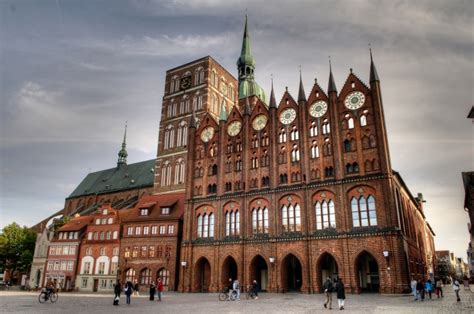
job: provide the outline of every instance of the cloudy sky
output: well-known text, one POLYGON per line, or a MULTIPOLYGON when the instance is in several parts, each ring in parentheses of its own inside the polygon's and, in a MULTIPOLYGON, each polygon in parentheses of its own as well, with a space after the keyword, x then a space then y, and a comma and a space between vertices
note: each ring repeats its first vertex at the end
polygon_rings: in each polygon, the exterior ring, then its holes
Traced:
POLYGON ((234 74, 240 49, 244 16, 247 8, 253 52, 257 62, 256 75, 258 81, 269 93, 271 73, 274 78, 277 98, 281 97, 285 86, 296 96, 300 64, 307 94, 315 78, 326 88, 328 75, 328 55, 332 59, 336 85, 341 88, 351 68, 368 83, 369 60, 368 43, 372 45, 382 88, 393 169, 399 171, 414 194, 422 192, 427 201, 424 211, 436 233, 436 249, 450 249, 463 258, 468 243, 467 216, 463 209, 462 171, 474 170, 473 152, 473 123, 466 118, 474 99, 473 38, 473 1, 254 1, 216 0, 132 1, 2 0, 0 8, 0 228, 13 220, 29 226, 63 207, 65 199, 88 173, 115 166, 125 121, 128 120, 129 163, 155 158, 165 70, 210 54, 234 74))

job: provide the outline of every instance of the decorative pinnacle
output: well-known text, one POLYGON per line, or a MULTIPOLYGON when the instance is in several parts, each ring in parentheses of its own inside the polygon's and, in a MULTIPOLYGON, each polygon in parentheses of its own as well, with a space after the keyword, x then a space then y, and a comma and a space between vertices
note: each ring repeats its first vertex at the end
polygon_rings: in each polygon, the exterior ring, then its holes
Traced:
POLYGON ((371 63, 370 68, 370 82, 380 81, 378 75, 377 71, 376 70, 375 63, 374 65, 372 51, 370 43, 369 44, 369 50, 371 63))
POLYGON ((303 85, 302 80, 301 66, 299 66, 300 78, 299 87, 298 98, 298 102, 302 101, 306 101, 306 98, 303 85))
POLYGON ((332 92, 336 92, 337 94, 337 91, 333 76, 332 71, 332 67, 331 58, 329 55, 329 61, 330 73, 328 87, 328 94, 332 92))
POLYGON ((271 88, 270 101, 269 106, 270 108, 274 108, 278 107, 276 105, 276 101, 274 92, 273 81, 273 74, 271 74, 271 88))

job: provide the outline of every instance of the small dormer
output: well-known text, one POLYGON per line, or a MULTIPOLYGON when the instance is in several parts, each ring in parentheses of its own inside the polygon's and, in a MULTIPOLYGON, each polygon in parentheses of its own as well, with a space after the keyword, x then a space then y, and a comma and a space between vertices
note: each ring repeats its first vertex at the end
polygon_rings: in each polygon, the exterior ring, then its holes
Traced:
POLYGON ((149 214, 149 210, 150 212, 149 208, 140 208, 140 216, 148 216, 149 214))

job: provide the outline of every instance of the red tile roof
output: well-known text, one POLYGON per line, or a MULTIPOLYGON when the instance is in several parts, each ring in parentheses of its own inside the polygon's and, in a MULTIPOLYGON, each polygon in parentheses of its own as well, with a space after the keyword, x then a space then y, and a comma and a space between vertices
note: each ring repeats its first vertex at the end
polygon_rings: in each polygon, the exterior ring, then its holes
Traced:
POLYGON ((90 216, 84 216, 80 217, 76 217, 61 227, 58 231, 78 231, 85 227, 90 221, 91 223, 92 217, 90 216))
POLYGON ((122 215, 123 210, 120 217, 123 222, 131 221, 140 221, 159 220, 182 219, 184 212, 185 193, 172 193, 170 194, 152 195, 144 196, 140 199, 137 205, 122 215), (170 207, 170 211, 169 215, 162 215, 160 208, 162 207, 170 207), (149 208, 149 214, 146 216, 141 216, 139 210, 143 208, 149 208))

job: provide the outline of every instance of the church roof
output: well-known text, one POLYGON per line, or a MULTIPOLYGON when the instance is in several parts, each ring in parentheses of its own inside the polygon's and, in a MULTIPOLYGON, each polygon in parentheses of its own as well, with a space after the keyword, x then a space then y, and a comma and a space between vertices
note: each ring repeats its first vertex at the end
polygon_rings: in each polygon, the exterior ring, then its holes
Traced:
POLYGON ((91 173, 87 175, 71 194, 68 198, 72 198, 94 194, 101 194, 115 192, 123 190, 135 189, 141 187, 153 186, 154 182, 154 175, 155 159, 149 160, 112 168, 91 173))

